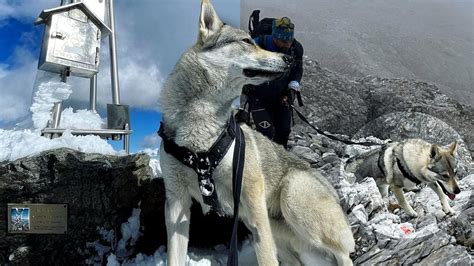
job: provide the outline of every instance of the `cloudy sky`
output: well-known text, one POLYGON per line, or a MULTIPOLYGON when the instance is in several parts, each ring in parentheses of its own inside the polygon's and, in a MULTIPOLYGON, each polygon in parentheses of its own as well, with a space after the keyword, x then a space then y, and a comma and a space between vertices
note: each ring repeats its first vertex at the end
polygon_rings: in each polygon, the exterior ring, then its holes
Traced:
MULTIPOLYGON (((131 121, 133 130, 131 151, 135 151, 145 148, 156 148, 158 141, 155 133, 158 128, 160 116, 157 98, 162 83, 183 51, 194 43, 197 35, 200 1, 196 0, 114 0, 115 8, 118 60, 121 96, 121 103, 131 105, 131 121)), ((33 85, 35 80, 43 26, 34 26, 33 22, 42 10, 59 6, 61 0, 0 0, 0 128, 10 128, 18 122, 23 120, 28 116, 31 103, 33 85)), ((110 81, 107 38, 102 43, 102 49, 98 91, 98 110, 104 118, 105 104, 111 102, 110 81)), ((89 106, 89 80, 74 77, 67 80, 73 85, 73 93, 65 105, 83 109, 89 106)), ((222 19, 227 23, 238 27, 240 22, 240 0, 213 0, 213 4, 222 19)))

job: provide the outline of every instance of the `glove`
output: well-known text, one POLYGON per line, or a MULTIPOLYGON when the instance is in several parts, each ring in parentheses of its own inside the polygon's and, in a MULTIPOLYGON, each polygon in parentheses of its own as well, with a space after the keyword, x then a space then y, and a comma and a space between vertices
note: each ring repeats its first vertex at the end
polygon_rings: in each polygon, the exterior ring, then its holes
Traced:
POLYGON ((300 89, 300 85, 298 81, 292 81, 288 84, 288 88, 295 91, 299 91, 300 89))
POLYGON ((289 91, 289 102, 292 106, 293 105, 295 98, 296 90, 290 88, 289 91))
POLYGON ((248 124, 250 120, 250 114, 247 112, 248 111, 242 108, 239 108, 235 115, 235 119, 237 123, 246 123, 248 124))

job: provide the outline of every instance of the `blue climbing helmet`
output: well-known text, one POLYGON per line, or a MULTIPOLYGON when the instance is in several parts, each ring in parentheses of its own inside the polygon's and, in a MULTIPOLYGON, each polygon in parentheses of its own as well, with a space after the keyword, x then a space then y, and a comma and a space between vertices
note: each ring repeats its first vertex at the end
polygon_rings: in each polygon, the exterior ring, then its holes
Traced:
POLYGON ((273 19, 272 28, 272 34, 273 38, 277 39, 282 41, 289 42, 293 41, 294 35, 294 25, 288 17, 281 17, 283 18, 278 18, 274 20, 273 19))

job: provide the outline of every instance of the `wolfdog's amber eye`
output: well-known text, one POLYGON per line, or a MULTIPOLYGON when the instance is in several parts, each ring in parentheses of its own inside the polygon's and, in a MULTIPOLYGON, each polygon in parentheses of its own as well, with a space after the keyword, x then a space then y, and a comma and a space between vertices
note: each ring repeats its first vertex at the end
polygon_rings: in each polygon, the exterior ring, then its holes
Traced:
POLYGON ((249 44, 252 44, 252 41, 248 38, 244 38, 242 41, 249 44))

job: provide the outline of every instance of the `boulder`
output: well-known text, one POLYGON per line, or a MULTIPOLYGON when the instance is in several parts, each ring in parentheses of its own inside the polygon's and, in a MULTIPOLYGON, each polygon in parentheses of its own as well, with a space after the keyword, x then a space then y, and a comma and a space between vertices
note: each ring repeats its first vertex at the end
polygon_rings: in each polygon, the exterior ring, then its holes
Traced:
MULTIPOLYGON (((138 206, 139 198, 139 186, 140 180, 151 177, 151 169, 148 165, 149 160, 148 156, 141 154, 126 156, 106 156, 98 154, 87 154, 63 148, 44 152, 38 155, 0 164, 0 203, 61 203, 68 204, 68 230, 66 234, 60 235, 40 235, 36 234, 22 235, 11 235, 0 229, 0 244, 1 260, 5 262, 9 261, 15 264, 41 264, 45 265, 53 261, 64 265, 70 262, 84 262, 93 252, 86 247, 86 243, 100 238, 98 228, 103 228, 118 233, 121 224, 126 221, 131 215, 133 208, 138 206), (8 259, 11 254, 19 253, 22 249, 21 256, 12 256, 12 260, 8 259)), ((1 216, 5 217, 6 208, 0 208, 1 216)))
MULTIPOLYGON (((68 230, 66 234, 57 235, 21 234, 6 234, 6 230, 0 230, 0 264, 31 265, 47 265, 53 262, 58 265, 66 265, 71 263, 84 264, 104 263, 110 254, 114 253, 118 261, 124 261, 128 258, 140 253, 150 255, 166 244, 167 238, 164 215, 165 191, 163 180, 154 176, 152 169, 149 165, 150 159, 147 154, 137 154, 126 156, 115 156, 83 153, 69 149, 61 148, 11 162, 0 163, 0 203, 68 203, 68 230)), ((229 244, 233 222, 232 218, 221 218, 214 214, 204 215, 200 207, 194 203, 191 211, 193 221, 190 228, 190 247, 212 249, 215 245, 229 244)), ((243 241, 248 236, 249 232, 242 223, 239 227, 239 241, 243 241)), ((0 218, 7 218, 5 205, 0 211, 0 218)), ((1 221, 0 226, 6 225, 6 221, 1 221)))

